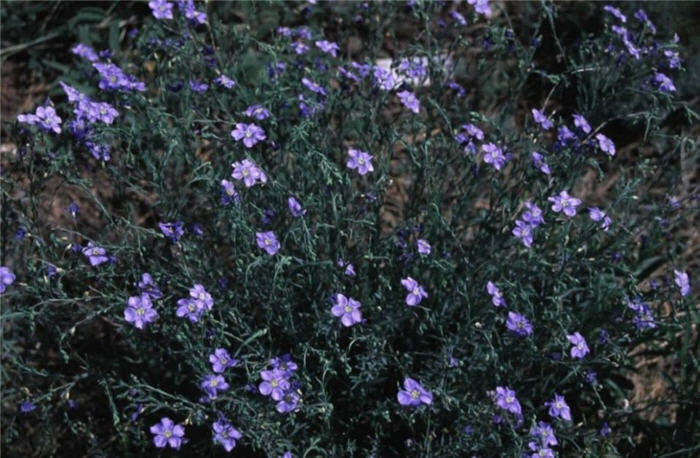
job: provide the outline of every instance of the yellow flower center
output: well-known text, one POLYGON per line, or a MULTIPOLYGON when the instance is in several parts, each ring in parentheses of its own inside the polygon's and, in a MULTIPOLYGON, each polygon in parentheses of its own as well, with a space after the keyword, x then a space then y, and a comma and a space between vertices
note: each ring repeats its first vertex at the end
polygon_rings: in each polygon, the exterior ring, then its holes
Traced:
POLYGON ((217 386, 219 382, 218 383, 218 379, 215 378, 210 381, 210 385, 213 387, 216 387, 217 386))
POLYGON ((346 314, 347 313, 351 313, 352 312, 352 308, 349 306, 345 306, 344 310, 346 314))
POLYGON ((419 391, 414 389, 414 390, 411 391, 411 397, 414 399, 418 399, 420 395, 419 391))
POLYGON ((172 432, 170 430, 166 430, 163 434, 164 437, 169 438, 172 436, 172 432))
POLYGON ((138 307, 136 311, 137 313, 137 314, 141 316, 145 314, 145 311, 143 307, 139 307, 139 309, 138 307))

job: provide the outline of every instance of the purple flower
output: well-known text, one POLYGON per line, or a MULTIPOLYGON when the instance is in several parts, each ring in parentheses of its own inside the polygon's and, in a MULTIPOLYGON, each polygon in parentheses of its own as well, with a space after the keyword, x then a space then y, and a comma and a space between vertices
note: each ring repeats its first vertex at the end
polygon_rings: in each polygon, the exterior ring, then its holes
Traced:
POLYGON ((527 202, 525 204, 526 210, 523 214, 522 219, 529 224, 534 228, 545 222, 542 215, 542 210, 535 204, 527 202))
POLYGON ((419 253, 422 254, 427 255, 431 253, 431 245, 424 239, 418 239, 417 242, 417 248, 419 253))
POLYGON ((236 84, 236 82, 232 79, 222 74, 213 81, 218 85, 226 88, 229 89, 233 88, 236 84))
POLYGON ((600 434, 602 437, 606 437, 610 435, 611 431, 611 429, 608 423, 606 422, 604 422, 600 430, 600 434))
POLYGON ((218 373, 223 373, 227 367, 235 367, 239 361, 231 357, 227 350, 223 348, 216 348, 214 353, 209 356, 209 360, 212 365, 213 372, 218 373))
POLYGON ((554 399, 545 403, 545 406, 549 407, 549 415, 554 418, 560 418, 567 421, 571 421, 571 416, 570 409, 568 405, 565 400, 564 396, 560 396, 555 393, 554 399))
POLYGON ((483 144, 481 148, 484 153, 484 157, 483 158, 485 162, 493 166, 497 170, 499 170, 505 165, 506 159, 501 148, 492 143, 483 144))
POLYGON ((533 167, 537 168, 543 173, 547 175, 551 175, 551 170, 548 164, 544 160, 544 156, 537 152, 532 152, 531 155, 533 167))
POLYGON ((225 391, 229 388, 229 385, 221 375, 210 374, 205 377, 200 386, 205 392, 211 400, 215 399, 217 397, 217 393, 225 391))
POLYGON ((266 135, 263 129, 254 124, 237 123, 235 129, 231 131, 231 136, 237 141, 243 140, 243 142, 246 148, 251 148, 259 142, 266 139, 266 135))
POLYGON ((667 76, 661 72, 657 72, 654 76, 653 81, 658 87, 659 91, 668 93, 672 92, 676 92, 676 88, 672 80, 667 76))
POLYGON ((153 16, 157 19, 173 19, 173 14, 172 12, 173 4, 167 1, 161 0, 151 0, 148 4, 152 11, 153 16))
POLYGON ((184 317, 188 318, 192 322, 197 322, 203 310, 199 301, 189 298, 182 298, 177 301, 177 305, 179 306, 176 311, 176 316, 180 317, 184 317))
POLYGON ((89 61, 92 62, 99 60, 98 56, 94 49, 88 45, 81 43, 77 43, 71 50, 72 53, 89 61))
POLYGON ((467 22, 463 15, 458 12, 454 10, 450 12, 450 13, 452 17, 458 24, 462 26, 466 26, 467 22))
POLYGON ((512 234, 517 238, 521 240, 526 247, 531 247, 533 242, 532 226, 525 222, 520 220, 516 220, 516 227, 512 229, 512 234))
POLYGON ((178 2, 180 8, 184 10, 186 18, 191 20, 199 24, 205 24, 207 17, 205 13, 195 10, 195 8, 193 0, 187 0, 184 4, 184 9, 183 7, 183 3, 181 0, 178 2))
POLYGON ((276 410, 280 413, 287 413, 296 410, 299 404, 300 400, 300 396, 296 392, 292 391, 287 391, 281 398, 276 405, 276 410))
POLYGON ((411 277, 408 277, 400 280, 405 289, 409 291, 409 294, 407 295, 405 300, 407 305, 412 306, 417 306, 421 302, 423 298, 427 298, 428 296, 427 292, 424 289, 418 282, 411 277))
POLYGON ((315 45, 325 53, 332 55, 333 57, 337 57, 337 51, 340 49, 338 44, 330 41, 322 40, 324 41, 315 41, 315 45))
POLYGON ((338 260, 338 266, 341 267, 345 267, 345 271, 344 272, 346 276, 355 276, 356 274, 353 264, 342 259, 338 260))
POLYGON ((530 335, 533 333, 533 328, 530 322, 523 316, 515 312, 510 311, 512 312, 508 312, 508 318, 506 322, 506 327, 513 332, 518 335, 522 337, 530 335))
POLYGON ((448 83, 448 87, 453 90, 457 91, 457 95, 459 98, 463 97, 466 93, 466 91, 463 86, 458 83, 454 81, 452 81, 448 83))
POLYGON ((610 156, 614 156, 616 151, 614 143, 609 138, 599 132, 596 136, 599 146, 599 148, 610 156))
POLYGON ((537 425, 533 425, 530 430, 530 435, 537 440, 544 446, 554 446, 558 444, 553 428, 547 422, 540 421, 537 425))
POLYGON ((583 116, 579 114, 575 114, 573 115, 574 121, 574 125, 586 134, 590 133, 591 132, 591 128, 584 116, 583 116))
POLYGON ((208 88, 208 84, 195 80, 190 80, 189 83, 190 89, 194 92, 201 93, 206 92, 208 88))
POLYGON ((579 332, 575 332, 575 333, 571 335, 567 335, 567 339, 573 346, 571 349, 571 357, 577 359, 581 359, 585 357, 590 351, 585 339, 579 332))
POLYGON ((552 210, 557 213, 562 212, 567 216, 572 217, 576 215, 576 208, 582 203, 580 199, 570 196, 567 191, 561 191, 559 196, 552 196, 548 198, 548 201, 552 202, 552 210))
POLYGON ((331 313, 335 316, 341 318, 341 322, 345 327, 349 327, 362 321, 362 317, 360 309, 361 305, 358 301, 352 298, 349 298, 337 292, 332 299, 333 307, 332 305, 331 313))
POLYGON ((403 390, 399 390, 397 394, 397 398, 400 405, 414 407, 419 405, 422 403, 428 405, 432 404, 433 399, 433 395, 420 385, 416 380, 407 377, 403 383, 403 390))
POLYGON ((168 445, 172 448, 179 449, 184 440, 185 428, 178 424, 176 425, 169 417, 162 417, 160 423, 150 426, 150 431, 154 436, 153 441, 156 447, 163 448, 168 445))
POLYGON ((36 409, 36 405, 29 400, 25 400, 20 403, 19 409, 21 413, 27 413, 31 412, 36 409))
POLYGON ((268 253, 268 255, 273 255, 277 253, 280 248, 280 244, 275 235, 271 230, 267 232, 256 232, 256 237, 257 245, 268 253))
POLYGON ((553 126, 553 122, 545 115, 543 111, 535 109, 532 109, 531 112, 536 123, 539 124, 542 129, 547 130, 551 129, 553 126))
POLYGON ((306 214, 306 210, 302 208, 301 204, 291 195, 288 199, 288 209, 290 213, 293 217, 298 217, 302 216, 306 214))
POLYGON ((14 273, 6 266, 0 266, 0 294, 4 293, 7 287, 9 286, 15 281, 16 277, 14 273))
POLYGON ((508 387, 496 387, 495 400, 496 404, 502 409, 506 411, 510 412, 518 416, 522 414, 522 409, 520 404, 516 396, 516 392, 508 387))
POLYGON ((393 76, 391 71, 375 66, 373 71, 374 83, 382 90, 389 91, 393 89, 397 84, 395 79, 393 76))
POLYGON ((144 293, 139 296, 128 297, 127 306, 123 313, 126 321, 134 325, 138 329, 143 329, 145 325, 156 320, 158 313, 152 308, 152 304, 150 296, 144 293))
POLYGON ((239 431, 224 419, 221 419, 212 425, 214 435, 213 442, 221 444, 226 451, 229 452, 234 449, 236 445, 236 441, 241 439, 242 435, 239 431))
POLYGON ((214 302, 212 296, 205 289, 202 284, 195 284, 189 291, 190 298, 197 302, 198 309, 207 310, 211 310, 213 306, 214 302))
POLYGON ((261 105, 255 104, 257 105, 252 105, 248 107, 244 113, 246 116, 251 117, 257 120, 264 120, 270 117, 270 112, 261 105))
POLYGON ((89 261, 92 266, 96 266, 103 263, 108 261, 109 259, 106 255, 106 250, 100 246, 96 245, 92 242, 89 242, 87 246, 82 249, 82 253, 87 257, 89 261))
POLYGON ((324 88, 312 81, 306 78, 302 78, 301 82, 306 88, 315 93, 325 96, 327 96, 327 92, 324 88))
POLYGON ((282 371, 285 375, 285 377, 289 377, 298 369, 298 365, 293 361, 292 356, 288 354, 281 355, 283 356, 271 358, 269 362, 273 369, 278 369, 282 371))
POLYGON ((62 120, 61 118, 57 116, 55 109, 51 106, 41 106, 36 109, 35 114, 21 114, 17 116, 17 121, 23 123, 34 125, 38 124, 44 131, 52 131, 56 133, 60 133, 62 120))
POLYGON ((281 400, 284 394, 290 387, 290 383, 285 372, 278 369, 269 370, 261 371, 260 375, 263 380, 258 387, 260 393, 265 396, 271 396, 273 400, 277 401, 281 400))
POLYGON ((575 134, 566 126, 560 126, 557 131, 557 139, 562 145, 566 145, 576 140, 575 134))
POLYGON ((679 287, 681 296, 687 296, 690 292, 689 276, 685 271, 674 270, 675 280, 674 279, 675 284, 679 287))
POLYGON ((680 68, 681 63, 681 59, 678 52, 677 52, 670 50, 665 50, 664 52, 664 56, 668 58, 668 67, 672 69, 676 69, 680 68))
POLYGON ((227 205, 232 202, 238 203, 240 199, 239 195, 235 188, 233 183, 223 178, 220 183, 221 187, 221 202, 223 205, 227 205))
POLYGON ((173 244, 177 243, 184 234, 184 223, 181 221, 167 223, 163 222, 159 223, 159 227, 161 231, 164 235, 170 239, 173 244))
POLYGON ((528 443, 528 447, 534 452, 530 455, 530 458, 555 458, 554 451, 545 445, 539 444, 533 441, 528 443))
POLYGON ((251 160, 245 159, 242 161, 232 163, 233 171, 231 176, 236 180, 243 180, 245 186, 249 188, 257 183, 264 184, 267 182, 267 175, 251 160))
POLYGON ((422 62, 425 61, 420 58, 403 58, 399 64, 398 70, 399 72, 412 78, 419 80, 429 75, 425 67, 422 62))
POLYGON ((119 89, 130 90, 145 91, 146 88, 144 83, 136 80, 133 76, 125 74, 120 68, 113 64, 107 64, 98 62, 93 64, 93 67, 97 70, 101 77, 98 85, 100 89, 105 90, 119 89))
POLYGON ((487 291, 492 297, 492 302, 494 306, 499 307, 507 305, 506 301, 503 296, 499 289, 495 284, 488 280, 486 287, 487 291))
POLYGON ((348 151, 349 158, 346 165, 350 169, 356 169, 360 175, 364 175, 374 170, 371 161, 373 159, 371 155, 363 151, 354 148, 350 148, 348 151))
POLYGON ((152 276, 148 273, 143 273, 140 281, 137 285, 141 292, 147 294, 150 298, 154 299, 158 299, 162 297, 162 293, 157 285, 153 280, 152 276))
POLYGON ((611 14, 622 22, 625 23, 627 22, 627 17, 618 9, 610 5, 604 5, 603 10, 611 14))
POLYGON ((474 6, 476 12, 481 15, 490 16, 492 12, 489 4, 489 0, 466 0, 469 4, 474 6))
POLYGON ((290 45, 294 50, 296 54, 300 55, 305 53, 310 49, 308 45, 301 41, 295 41, 290 44, 290 45))
POLYGON ((286 451, 280 458, 294 458, 291 452, 290 451, 286 451))
POLYGON ((592 220, 597 222, 601 222, 601 226, 604 231, 608 231, 612 223, 611 218, 607 216, 605 212, 601 211, 598 207, 590 207, 589 210, 589 215, 592 220))
POLYGON ((420 110, 420 101, 416 98, 414 94, 408 91, 404 90, 405 91, 398 92, 397 94, 400 99, 402 104, 415 113, 418 114, 420 110))

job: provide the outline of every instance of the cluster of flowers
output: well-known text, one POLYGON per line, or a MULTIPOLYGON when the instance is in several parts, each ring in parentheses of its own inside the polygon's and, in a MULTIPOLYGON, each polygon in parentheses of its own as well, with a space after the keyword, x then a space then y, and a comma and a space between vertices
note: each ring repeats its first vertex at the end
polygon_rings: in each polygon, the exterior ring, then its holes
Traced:
MULTIPOLYGON (((516 312, 509 311, 506 323, 507 329, 519 336, 524 337, 533 334, 533 326, 524 316, 516 312)), ((590 352, 584 337, 578 331, 571 335, 567 335, 567 340, 572 344, 571 353, 572 358, 580 359, 590 352)), ((492 304, 496 307, 502 307, 507 306, 506 300, 497 285, 488 280, 486 287, 487 292, 491 296, 492 304)))
POLYGON ((181 298, 177 302, 178 307, 176 311, 176 316, 189 319, 192 322, 197 322, 201 316, 206 311, 210 311, 213 307, 214 301, 211 295, 205 289, 203 285, 199 284, 195 284, 189 291, 189 296, 185 298, 181 298))
POLYGON ((277 402, 276 409, 279 413, 286 413, 298 410, 301 402, 301 385, 299 381, 293 378, 294 372, 298 369, 298 365, 294 362, 288 353, 279 357, 272 358, 269 362, 271 369, 265 369, 260 372, 260 376, 263 381, 259 384, 258 389, 261 394, 265 396, 270 396, 273 400, 277 402))
MULTIPOLYGON (((177 3, 180 10, 184 12, 186 18, 197 24, 205 24, 207 19, 206 13, 198 11, 195 8, 193 0, 179 0, 177 3)), ((162 20, 171 20, 174 18, 172 10, 173 7, 173 3, 163 0, 151 0, 148 4, 152 11, 153 16, 157 19, 162 20)))
POLYGON ((93 124, 99 121, 110 126, 119 115, 119 113, 113 106, 106 102, 101 102, 93 101, 86 95, 61 81, 61 85, 68 98, 68 101, 74 104, 74 108, 73 112, 75 117, 70 123, 70 128, 76 140, 82 142, 86 148, 90 151, 95 159, 99 160, 110 161, 110 148, 108 144, 101 144, 97 142, 94 133, 93 124))
MULTIPOLYGON (((164 448, 167 446, 177 450, 189 440, 185 436, 185 427, 176 423, 168 417, 162 417, 159 423, 154 424, 150 427, 150 431, 153 435, 153 443, 158 448, 164 448)), ((235 447, 238 440, 242 438, 240 431, 236 428, 223 416, 219 416, 218 420, 212 424, 213 441, 221 445, 228 452, 232 451, 235 447)))
POLYGON ((145 325, 156 320, 158 316, 157 311, 153 308, 152 299, 159 299, 163 296, 161 291, 149 273, 144 273, 138 285, 140 295, 129 297, 127 301, 127 306, 124 312, 125 320, 139 329, 144 329, 145 325))
MULTIPOLYGON (((540 421, 537 425, 533 425, 530 430, 530 434, 535 440, 528 443, 528 448, 532 451, 531 458, 549 457, 554 458, 554 451, 548 447, 557 445, 557 441, 552 427, 548 423, 540 421)), ((497 386, 495 392, 489 392, 488 394, 499 408, 514 415, 516 422, 516 426, 520 425, 523 421, 522 407, 516 395, 516 392, 509 387, 505 387, 497 386)), ((572 421, 570 408, 566 402, 565 398, 555 393, 554 398, 550 401, 545 402, 544 406, 549 408, 548 413, 554 419, 560 419, 568 422, 572 421)), ((497 414, 494 420, 497 424, 502 421, 502 417, 497 414)))
POLYGON ((231 387, 221 374, 228 368, 238 366, 239 360, 232 358, 227 350, 223 348, 217 348, 209 357, 209 361, 212 365, 213 374, 206 375, 200 385, 200 386, 207 396, 199 400, 202 402, 208 402, 217 398, 217 393, 226 391, 231 387))
MULTIPOLYGON (((680 68, 681 60, 678 53, 672 49, 666 49, 659 53, 659 44, 654 41, 649 45, 645 45, 644 35, 648 31, 652 36, 656 35, 656 28, 643 9, 639 9, 634 13, 634 17, 642 27, 641 31, 635 34, 625 26, 614 24, 609 28, 622 40, 626 54, 636 60, 640 60, 644 56, 656 58, 654 68, 671 70, 680 68)), ((661 92, 669 93, 676 92, 676 88, 671 78, 661 71, 656 71, 649 81, 649 85, 661 92)), ((607 4, 603 9, 623 24, 627 24, 628 18, 619 9, 607 4)), ((608 48, 610 52, 615 52, 615 47, 611 44, 608 48)), ((678 36, 674 35, 674 42, 678 43, 678 36)), ((619 59, 626 55, 620 52, 619 59)))

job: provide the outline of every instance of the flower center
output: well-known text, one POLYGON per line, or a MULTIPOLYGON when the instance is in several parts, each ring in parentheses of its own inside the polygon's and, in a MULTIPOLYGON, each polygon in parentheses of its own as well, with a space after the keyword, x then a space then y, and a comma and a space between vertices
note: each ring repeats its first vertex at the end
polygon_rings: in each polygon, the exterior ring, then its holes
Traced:
POLYGON ((95 256, 99 255, 100 254, 98 249, 93 249, 92 251, 92 255, 95 256))
POLYGON ((506 396, 505 400, 507 404, 510 404, 514 402, 514 398, 511 396, 506 396))
POLYGON ((189 304, 188 307, 188 309, 190 312, 194 312, 196 308, 194 304, 189 304))
POLYGON ((347 313, 351 313, 352 309, 350 306, 345 306, 344 310, 346 314, 347 313))
POLYGON ((556 401, 555 406, 557 409, 561 409, 562 407, 562 406, 561 402, 557 402, 556 401))
POLYGON ((136 311, 137 313, 137 314, 141 316, 145 314, 145 309, 143 307, 139 307, 139 309, 138 307, 136 311))
POLYGON ((365 161, 363 158, 359 158, 358 161, 359 164, 362 165, 366 162, 365 161))
POLYGON ((228 362, 227 358, 223 357, 221 358, 220 359, 220 364, 226 366, 228 362))
POLYGON ((215 378, 210 381, 210 385, 213 387, 216 387, 217 386, 219 382, 218 383, 218 379, 215 378))
POLYGON ((245 168, 242 172, 242 175, 245 177, 247 177, 249 174, 248 170, 246 169, 245 168))
POLYGON ((414 389, 414 390, 411 391, 411 397, 414 399, 418 399, 420 395, 419 391, 414 389))
POLYGON ((166 430, 163 434, 164 437, 169 438, 172 436, 172 432, 170 430, 166 430))
POLYGON ((419 291, 418 287, 415 287, 412 292, 414 296, 415 295, 420 295, 420 291, 419 291))
POLYGON ((267 246, 269 246, 271 243, 270 239, 265 238, 267 239, 264 240, 264 244, 267 246))
POLYGON ((276 380, 274 380, 270 382, 271 386, 274 388, 278 386, 278 381, 276 380))

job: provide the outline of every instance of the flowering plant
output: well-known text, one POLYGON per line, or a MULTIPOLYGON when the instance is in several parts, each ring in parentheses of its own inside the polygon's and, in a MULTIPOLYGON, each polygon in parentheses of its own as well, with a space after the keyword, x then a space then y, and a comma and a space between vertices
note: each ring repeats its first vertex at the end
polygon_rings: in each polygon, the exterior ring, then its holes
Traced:
MULTIPOLYGON (((698 117, 682 100, 684 51, 680 37, 655 26, 653 14, 624 5, 466 2, 239 3, 154 0, 141 4, 136 32, 126 18, 68 46, 70 65, 53 64, 59 73, 45 101, 2 124, 17 151, 2 160, 3 229, 18 230, 14 238, 3 237, 0 288, 5 334, 4 399, 18 408, 3 410, 3 446, 18 456, 159 456, 169 452, 201 457, 230 451, 245 456, 631 456, 641 449, 659 456, 692 450, 698 412, 691 402, 697 395, 697 290, 684 238, 699 196, 681 177, 695 145, 682 127, 698 117), (662 395, 643 392, 643 356, 673 360, 662 395), (588 15, 581 34, 563 33, 578 14, 588 15)), ((130 8, 118 4, 115 12, 132 18, 130 8)))

